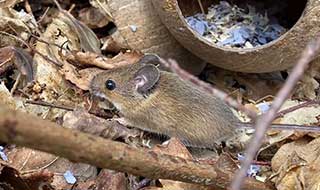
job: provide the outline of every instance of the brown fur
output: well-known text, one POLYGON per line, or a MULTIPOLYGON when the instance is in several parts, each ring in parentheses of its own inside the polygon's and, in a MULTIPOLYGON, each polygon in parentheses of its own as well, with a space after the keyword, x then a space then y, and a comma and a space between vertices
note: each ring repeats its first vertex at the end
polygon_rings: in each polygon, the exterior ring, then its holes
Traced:
POLYGON ((235 132, 234 122, 238 121, 226 104, 220 100, 200 90, 189 83, 181 80, 177 75, 164 71, 160 71, 160 79, 147 95, 140 95, 135 89, 135 85, 133 80, 135 73, 144 65, 138 63, 132 65, 104 72, 96 76, 92 81, 91 90, 94 95, 102 96, 114 104, 120 112, 121 115, 129 125, 145 130, 166 135, 173 137, 177 137, 193 146, 206 147, 213 147, 215 143, 233 136, 235 132), (108 78, 114 80, 117 86, 113 91, 106 89, 105 82, 108 78))

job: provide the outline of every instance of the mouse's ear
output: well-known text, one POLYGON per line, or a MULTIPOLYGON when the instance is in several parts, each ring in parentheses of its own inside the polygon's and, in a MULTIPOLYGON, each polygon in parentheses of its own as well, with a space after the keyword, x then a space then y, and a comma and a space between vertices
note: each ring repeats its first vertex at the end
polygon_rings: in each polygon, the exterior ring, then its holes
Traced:
POLYGON ((151 64, 147 64, 142 67, 136 72, 134 80, 135 82, 136 88, 139 93, 144 94, 154 86, 158 81, 160 77, 160 72, 158 68, 155 65, 151 64))
POLYGON ((139 61, 139 63, 144 65, 151 64, 157 66, 157 68, 163 71, 171 72, 170 71, 170 69, 169 69, 162 64, 160 60, 160 57, 158 55, 150 53, 151 54, 147 54, 142 57, 139 61))
POLYGON ((158 55, 154 54, 147 54, 143 56, 139 61, 140 64, 152 64, 157 66, 160 65, 160 60, 158 55))

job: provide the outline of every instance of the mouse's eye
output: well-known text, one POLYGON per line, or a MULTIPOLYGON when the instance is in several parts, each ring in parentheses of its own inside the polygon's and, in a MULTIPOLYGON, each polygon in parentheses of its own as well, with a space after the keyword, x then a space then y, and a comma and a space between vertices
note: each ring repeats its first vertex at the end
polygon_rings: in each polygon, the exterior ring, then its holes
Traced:
POLYGON ((109 90, 114 90, 116 87, 116 85, 114 81, 110 79, 108 79, 105 83, 106 88, 109 90))

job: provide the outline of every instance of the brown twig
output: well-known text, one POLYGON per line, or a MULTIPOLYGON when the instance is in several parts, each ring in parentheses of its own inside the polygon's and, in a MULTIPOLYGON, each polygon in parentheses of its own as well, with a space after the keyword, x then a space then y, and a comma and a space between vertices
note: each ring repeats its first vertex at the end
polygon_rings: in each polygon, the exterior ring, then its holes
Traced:
POLYGON ((50 9, 50 7, 47 7, 45 11, 41 16, 37 22, 37 24, 41 23, 44 18, 46 17, 50 9))
POLYGON ((28 0, 26 1, 25 2, 25 7, 26 11, 28 14, 32 14, 32 16, 34 16, 32 11, 31 6, 28 0))
POLYGON ((12 96, 17 89, 21 79, 21 73, 18 73, 16 80, 11 90, 10 89, 10 93, 12 96))
MULTIPOLYGON (((271 127, 272 129, 285 130, 292 130, 304 132, 315 132, 319 133, 320 131, 320 127, 318 126, 303 125, 289 124, 272 124, 271 127)), ((251 128, 258 129, 260 128, 255 128, 256 127, 254 124, 255 123, 244 123, 240 122, 238 123, 234 123, 235 126, 239 128, 242 128, 253 129, 251 128)))
POLYGON ((39 168, 35 169, 28 170, 26 171, 21 171, 20 169, 20 174, 23 175, 31 173, 38 172, 47 168, 57 161, 59 158, 58 156, 56 157, 51 161, 47 164, 39 168))
MULTIPOLYGON (((58 49, 62 49, 66 51, 70 52, 70 50, 64 47, 63 46, 63 45, 65 42, 61 45, 55 44, 56 43, 47 42, 43 40, 39 37, 31 33, 28 33, 34 38, 36 39, 34 40, 38 40, 37 41, 45 44, 54 46, 60 48, 58 49)), ((67 40, 66 42, 68 42, 67 40)))
POLYGON ((160 58, 160 62, 165 66, 169 68, 181 78, 190 82, 194 84, 195 86, 224 101, 229 105, 244 113, 254 120, 257 116, 257 113, 251 110, 246 108, 245 106, 235 100, 227 94, 222 91, 215 88, 211 85, 198 79, 198 78, 192 75, 180 68, 180 67, 175 60, 170 59, 167 61, 163 60, 165 59, 160 58))
MULTIPOLYGON (((222 171, 213 165, 203 164, 196 161, 159 153, 152 150, 140 149, 132 147, 123 143, 117 142, 63 127, 56 124, 25 113, 9 109, 4 105, 0 105, 0 141, 8 143, 31 148, 51 153, 78 162, 86 163, 100 167, 118 171, 130 173, 134 175, 147 177, 153 179, 167 179, 212 186, 216 189, 225 189, 230 183, 233 177, 233 173, 222 171)), ((270 190, 274 188, 264 183, 256 181, 247 177, 244 182, 245 184, 245 189, 270 190)))
POLYGON ((246 151, 245 158, 241 166, 241 168, 238 172, 231 186, 231 190, 239 190, 244 179, 247 171, 258 150, 262 143, 262 140, 268 128, 276 116, 278 111, 284 102, 290 94, 290 93, 294 88, 296 84, 307 68, 309 63, 312 61, 318 52, 320 47, 320 36, 316 40, 309 44, 303 52, 300 59, 299 59, 292 72, 289 76, 284 85, 277 94, 272 104, 270 109, 258 119, 255 126, 256 126, 255 134, 246 151))
POLYGON ((69 111, 74 111, 74 108, 67 106, 62 105, 58 105, 42 101, 26 100, 25 103, 31 104, 44 106, 47 107, 54 108, 63 109, 69 111))
POLYGON ((198 2, 200 9, 202 13, 202 14, 206 14, 205 13, 201 0, 198 0, 198 2))
POLYGON ((316 100, 312 100, 310 101, 304 102, 300 104, 290 107, 279 112, 277 114, 275 118, 278 118, 283 116, 288 113, 292 112, 301 108, 310 106, 315 104, 319 104, 320 102, 316 100))

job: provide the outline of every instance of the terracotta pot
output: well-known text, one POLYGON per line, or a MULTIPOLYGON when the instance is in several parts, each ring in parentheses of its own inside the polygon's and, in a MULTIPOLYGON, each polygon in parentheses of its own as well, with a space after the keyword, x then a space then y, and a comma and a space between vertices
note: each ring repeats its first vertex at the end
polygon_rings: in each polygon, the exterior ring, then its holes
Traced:
MULTIPOLYGON (((197 0, 152 0, 153 4, 159 15, 162 21, 167 27, 173 36, 187 49, 202 59, 212 64, 222 68, 234 71, 253 73, 259 73, 277 71, 287 69, 293 66, 299 57, 301 52, 309 41, 313 39, 320 31, 320 1, 316 0, 294 0, 288 2, 290 10, 288 14, 288 19, 296 17, 292 27, 284 34, 279 38, 262 46, 249 49, 236 49, 220 47, 213 43, 205 39, 196 32, 192 30, 185 20, 185 16, 189 16, 201 11, 197 0)), ((203 5, 206 9, 212 1, 206 0, 202 0, 203 5)))

